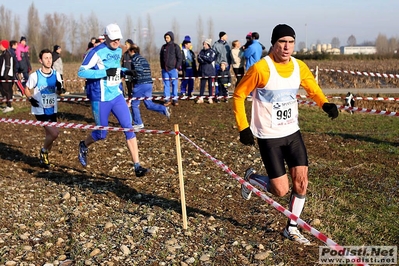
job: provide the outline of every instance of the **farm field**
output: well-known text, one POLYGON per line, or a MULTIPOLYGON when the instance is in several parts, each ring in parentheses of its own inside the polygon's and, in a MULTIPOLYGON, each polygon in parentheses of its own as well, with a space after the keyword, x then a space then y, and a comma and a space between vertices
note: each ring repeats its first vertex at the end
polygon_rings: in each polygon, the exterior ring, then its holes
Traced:
MULTIPOLYGON (((241 199, 239 183, 185 139, 181 137, 181 144, 188 222, 188 230, 183 230, 175 139, 175 135, 137 133, 142 166, 151 168, 151 173, 139 179, 134 175, 122 132, 109 132, 107 139, 90 146, 88 168, 83 168, 77 159, 78 144, 90 130, 63 128, 49 156, 53 165, 50 170, 39 168, 38 153, 43 141, 44 131, 38 126, 0 123, 1 140, 0 149, 0 265, 94 265, 318 265, 319 247, 325 244, 305 231, 313 245, 304 247, 285 239, 281 234, 286 222, 285 216, 255 195, 248 201, 241 199)), ((320 108, 300 105, 300 124, 309 155, 309 188, 306 205, 301 218, 339 244, 344 246, 399 245, 399 224, 397 217, 399 210, 399 117, 341 112, 337 120, 330 120, 320 108)), ((181 99, 179 106, 173 107, 171 120, 141 107, 143 120, 147 129, 170 131, 177 123, 182 134, 240 176, 250 166, 265 174, 257 148, 240 145, 230 102, 210 105, 181 99)), ((89 102, 59 102, 59 122, 94 124, 89 102)), ((357 106, 371 109, 398 111, 399 104, 392 101, 357 101, 357 106)), ((0 117, 15 119, 36 119, 29 114, 30 106, 27 102, 15 102, 15 111, 0 117)), ((69 64, 65 79, 76 79, 76 70, 80 64, 69 64)), ((286 208, 289 196, 279 198, 266 194, 286 208)), ((80 86, 71 81, 69 91, 79 93, 80 86)), ((375 71, 371 65, 362 64, 362 71, 375 71)), ((110 117, 110 126, 119 127, 116 118, 110 117)), ((251 102, 246 102, 247 114, 250 115, 251 102)), ((399 73, 397 69, 380 73, 399 73)))

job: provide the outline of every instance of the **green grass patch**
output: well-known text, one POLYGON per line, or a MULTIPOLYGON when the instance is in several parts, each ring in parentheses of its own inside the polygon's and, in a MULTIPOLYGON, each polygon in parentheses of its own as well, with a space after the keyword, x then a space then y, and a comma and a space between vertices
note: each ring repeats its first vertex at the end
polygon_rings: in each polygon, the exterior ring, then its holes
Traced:
POLYGON ((337 119, 333 120, 328 119, 325 113, 313 107, 301 107, 300 114, 300 126, 306 142, 310 159, 309 176, 310 181, 308 197, 308 202, 305 208, 304 217, 312 217, 321 219, 321 225, 317 226, 320 231, 325 233, 341 245, 397 245, 399 241, 399 223, 397 217, 399 210, 398 192, 399 186, 398 172, 399 168, 399 117, 356 113, 352 115, 341 113, 337 119))

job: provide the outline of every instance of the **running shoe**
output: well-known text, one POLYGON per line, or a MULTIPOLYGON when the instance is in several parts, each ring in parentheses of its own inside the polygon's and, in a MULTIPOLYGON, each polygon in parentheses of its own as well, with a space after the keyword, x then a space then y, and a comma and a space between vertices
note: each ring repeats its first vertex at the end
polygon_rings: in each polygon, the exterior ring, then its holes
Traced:
POLYGON ((44 151, 42 148, 40 151, 40 164, 45 167, 48 168, 50 167, 50 165, 48 157, 48 151, 44 151))
POLYGON ((298 226, 289 226, 285 228, 283 233, 284 237, 288 238, 289 240, 297 242, 304 245, 310 245, 310 241, 307 239, 300 233, 298 228, 296 227, 298 226))
POLYGON ((12 111, 15 109, 13 107, 9 107, 7 106, 4 110, 3 108, 3 113, 7 113, 12 111))
MULTIPOLYGON (((242 197, 246 200, 250 200, 252 193, 252 191, 243 185, 241 185, 241 193, 242 197)), ((256 173, 256 172, 253 168, 249 168, 245 171, 244 180, 249 183, 250 182, 249 178, 251 175, 256 173)))
POLYGON ((201 104, 205 102, 204 101, 203 98, 199 98, 196 102, 197 104, 201 104))
POLYGON ((150 170, 146 168, 144 168, 140 166, 139 167, 138 166, 136 170, 135 168, 135 173, 136 177, 140 177, 145 176, 145 174, 149 172, 150 170))
POLYGON ((85 144, 84 141, 81 141, 79 144, 79 151, 78 158, 80 162, 83 166, 87 166, 87 157, 88 149, 85 144))
POLYGON ((137 125, 133 125, 133 128, 137 130, 139 129, 143 129, 144 128, 144 124, 141 124, 137 125))
POLYGON ((166 114, 165 114, 168 120, 170 120, 171 112, 170 107, 166 107, 166 114))

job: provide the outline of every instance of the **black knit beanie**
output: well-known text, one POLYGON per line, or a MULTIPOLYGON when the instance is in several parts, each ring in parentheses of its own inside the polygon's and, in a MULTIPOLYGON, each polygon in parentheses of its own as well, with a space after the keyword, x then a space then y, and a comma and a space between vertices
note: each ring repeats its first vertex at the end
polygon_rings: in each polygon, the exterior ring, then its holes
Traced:
POLYGON ((272 45, 274 45, 278 39, 279 39, 286 36, 290 36, 294 38, 294 39, 296 38, 295 31, 289 26, 285 24, 278 24, 273 30, 271 40, 272 45))
POLYGON ((225 34, 226 36, 226 32, 222 31, 219 33, 219 38, 222 38, 225 34))

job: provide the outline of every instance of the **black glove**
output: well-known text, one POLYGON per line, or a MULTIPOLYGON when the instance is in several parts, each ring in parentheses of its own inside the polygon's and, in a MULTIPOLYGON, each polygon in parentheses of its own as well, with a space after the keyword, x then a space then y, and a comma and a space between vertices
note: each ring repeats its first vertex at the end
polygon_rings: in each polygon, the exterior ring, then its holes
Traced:
POLYGON ((127 70, 124 72, 125 74, 126 75, 134 77, 137 77, 137 72, 134 70, 127 70))
POLYGON ((29 97, 29 101, 33 107, 39 107, 39 103, 35 98, 31 97, 29 97))
POLYGON ((110 68, 106 70, 107 77, 108 76, 115 76, 117 71, 117 68, 110 68))
POLYGON ((56 84, 57 92, 58 94, 65 93, 65 89, 63 88, 62 83, 57 80, 56 84))
POLYGON ((250 127, 248 127, 241 131, 240 132, 240 141, 242 144, 250 146, 255 145, 254 138, 251 130, 250 127))
POLYGON ((334 119, 338 117, 338 110, 336 104, 332 103, 324 103, 322 107, 323 111, 324 111, 329 115, 327 116, 332 118, 330 119, 334 119))

